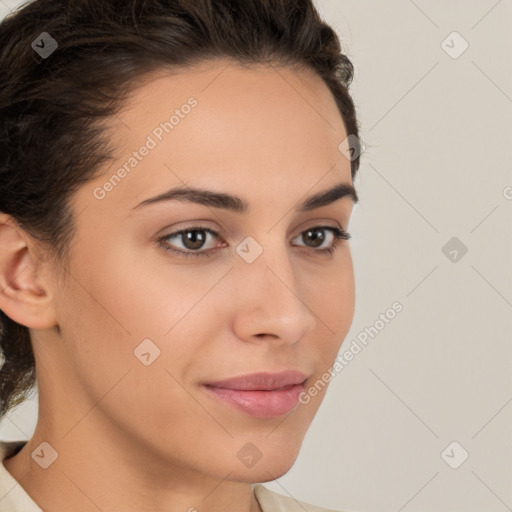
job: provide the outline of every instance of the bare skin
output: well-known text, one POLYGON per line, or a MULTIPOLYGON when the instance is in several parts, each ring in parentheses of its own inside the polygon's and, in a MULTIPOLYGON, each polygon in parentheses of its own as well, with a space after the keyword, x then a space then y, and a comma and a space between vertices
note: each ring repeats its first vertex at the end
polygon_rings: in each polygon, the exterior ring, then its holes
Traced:
MULTIPOLYGON (((20 452, 3 463, 39 506, 49 512, 72 510, 81 512, 198 510, 202 512, 257 512, 259 508, 250 484, 279 478, 293 466, 305 434, 325 394, 325 388, 304 405, 299 403, 290 413, 268 418, 256 418, 209 395, 201 384, 250 373, 298 370, 307 375, 306 390, 330 368, 351 325, 354 309, 354 275, 348 240, 340 240, 332 255, 318 251, 334 245, 332 232, 324 229, 325 242, 317 249, 303 232, 318 226, 340 227, 347 231, 354 202, 348 195, 308 212, 296 212, 296 205, 308 197, 342 183, 351 185, 350 162, 337 147, 348 136, 331 93, 319 77, 304 71, 266 66, 250 69, 219 59, 174 75, 160 73, 136 91, 119 116, 109 123, 118 152, 116 160, 74 195, 72 205, 77 223, 68 265, 62 279, 51 261, 40 257, 33 239, 4 214, 0 214, 0 309, 30 330, 38 370, 39 418, 33 437, 20 452), (247 214, 177 200, 157 202, 135 208, 140 202, 178 186, 197 187, 240 196, 251 206, 247 214), (210 257, 185 257, 166 250, 154 239, 196 225, 212 228, 219 236, 208 235, 199 251, 209 251, 210 257), (127 174, 110 187, 105 183, 151 136, 156 144, 127 174), (159 141, 153 131, 193 96, 198 105, 180 110, 179 123, 159 141), (49 443, 59 457, 45 470, 30 455, 43 442, 49 443), (250 235, 263 251, 249 264, 235 249, 250 235), (147 367, 133 353, 146 338, 161 352, 147 367), (236 454, 250 442, 263 456, 250 468, 236 454)), ((193 252, 180 236, 167 240, 167 247, 193 252)))

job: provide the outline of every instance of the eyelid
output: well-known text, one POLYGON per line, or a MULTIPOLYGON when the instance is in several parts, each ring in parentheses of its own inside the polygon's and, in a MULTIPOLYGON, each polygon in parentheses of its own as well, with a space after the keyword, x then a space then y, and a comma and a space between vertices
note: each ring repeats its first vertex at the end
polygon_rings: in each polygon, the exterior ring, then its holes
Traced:
MULTIPOLYGON (((177 224, 178 227, 164 235, 157 235, 154 239, 165 237, 184 231, 197 230, 202 230, 214 233, 220 237, 221 232, 227 233, 231 235, 239 232, 238 228, 234 231, 222 222, 220 224, 219 228, 217 223, 213 228, 211 221, 199 219, 197 220, 177 224)), ((330 228, 336 228, 345 233, 349 234, 342 226, 341 221, 331 218, 322 218, 318 219, 311 219, 308 221, 303 222, 293 230, 297 232, 294 238, 308 229, 321 227, 330 228), (329 224, 334 223, 333 226, 329 224)), ((240 233, 239 234, 240 242, 245 236, 240 233)), ((168 227, 160 231, 164 232, 170 227, 168 227)))
MULTIPOLYGON (((171 238, 176 238, 184 233, 194 231, 202 231, 207 233, 215 238, 223 240, 219 232, 207 226, 198 224, 194 224, 180 228, 167 234, 157 237, 156 242, 164 251, 174 253, 185 258, 190 256, 192 257, 211 256, 211 254, 216 248, 193 250, 190 249, 186 250, 175 249, 171 247, 167 240, 171 238)), ((317 219, 316 223, 301 229, 293 238, 293 240, 309 230, 313 230, 330 231, 334 239, 329 247, 321 249, 313 248, 303 245, 297 246, 302 248, 308 253, 315 253, 319 255, 326 254, 332 255, 337 249, 341 241, 350 239, 351 235, 339 225, 337 226, 322 224, 317 219)), ((223 244, 227 243, 224 240, 223 244)))

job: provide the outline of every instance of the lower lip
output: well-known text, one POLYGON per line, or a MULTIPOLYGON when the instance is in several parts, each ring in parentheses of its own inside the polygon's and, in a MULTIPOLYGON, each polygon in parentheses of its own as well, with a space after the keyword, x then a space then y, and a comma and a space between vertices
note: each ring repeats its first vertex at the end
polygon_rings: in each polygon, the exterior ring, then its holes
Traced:
POLYGON ((271 418, 280 416, 292 410, 298 403, 300 394, 304 389, 303 384, 298 384, 284 389, 264 391, 258 390, 244 391, 246 390, 237 390, 212 386, 204 386, 207 391, 222 401, 254 417, 263 418, 271 418))

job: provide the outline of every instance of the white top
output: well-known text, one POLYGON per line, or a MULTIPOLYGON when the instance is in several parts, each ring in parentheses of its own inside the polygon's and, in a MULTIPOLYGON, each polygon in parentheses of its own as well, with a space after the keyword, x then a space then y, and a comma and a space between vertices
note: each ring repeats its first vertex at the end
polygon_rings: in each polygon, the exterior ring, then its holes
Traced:
MULTIPOLYGON (((18 441, 0 441, 0 490, 0 512, 43 512, 41 508, 37 505, 21 486, 7 470, 3 464, 3 460, 9 456, 15 454, 28 442, 24 440, 18 441)), ((254 492, 257 500, 263 512, 339 512, 331 509, 327 509, 308 504, 274 492, 260 484, 254 484, 254 492)))

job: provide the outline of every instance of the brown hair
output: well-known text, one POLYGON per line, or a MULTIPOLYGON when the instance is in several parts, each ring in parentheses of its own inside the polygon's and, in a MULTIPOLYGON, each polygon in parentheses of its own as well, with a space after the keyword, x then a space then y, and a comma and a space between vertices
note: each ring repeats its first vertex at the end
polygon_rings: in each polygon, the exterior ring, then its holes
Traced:
MULTIPOLYGON (((241 63, 278 63, 312 70, 322 78, 332 93, 339 110, 356 157, 350 160, 353 179, 359 167, 359 135, 355 107, 348 90, 353 77, 353 64, 342 51, 338 37, 332 28, 321 20, 312 0, 91 0, 35 0, 20 7, 0 22, 0 211, 9 214, 26 232, 47 248, 49 257, 60 263, 64 262, 72 239, 74 226, 69 207, 73 192, 93 177, 103 164, 111 159, 113 151, 101 122, 118 113, 131 90, 153 71, 190 66, 210 58, 227 57, 241 63), (43 31, 56 41, 57 47, 50 55, 38 51, 38 47, 49 53, 49 39, 43 31)), ((23 401, 36 383, 36 367, 28 328, 17 323, 0 310, 0 343, 6 360, 0 371, 0 416, 23 401)))

